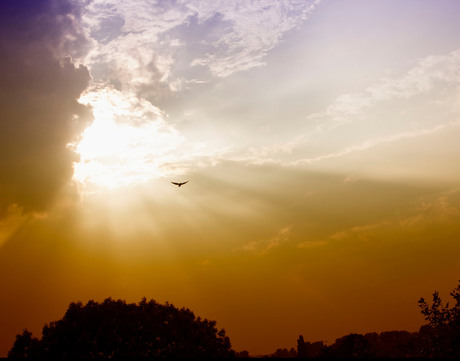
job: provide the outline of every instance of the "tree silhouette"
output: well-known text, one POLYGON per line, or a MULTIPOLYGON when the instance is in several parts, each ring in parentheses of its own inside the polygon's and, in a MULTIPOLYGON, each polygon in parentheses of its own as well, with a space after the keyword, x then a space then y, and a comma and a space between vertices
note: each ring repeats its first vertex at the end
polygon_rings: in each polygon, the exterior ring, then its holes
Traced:
POLYGON ((429 329, 424 331, 428 334, 428 339, 430 346, 427 352, 427 356, 438 357, 460 357, 460 280, 459 285, 449 294, 455 299, 455 303, 451 308, 447 302, 444 306, 437 290, 432 294, 432 304, 427 303, 422 297, 419 301, 419 306, 423 315, 429 323, 429 329))
POLYGON ((162 305, 153 300, 147 301, 144 297, 139 305, 109 298, 101 303, 90 301, 85 305, 80 302, 70 304, 63 318, 44 326, 41 341, 34 337, 25 329, 22 335, 17 335, 16 340, 8 355, 10 357, 54 357, 58 358, 73 357, 96 358, 130 357, 149 358, 164 357, 185 358, 234 357, 229 338, 225 336, 225 331, 215 329, 216 322, 195 317, 194 313, 188 309, 179 309, 168 303, 162 305))
POLYGON ((297 341, 297 357, 300 358, 313 358, 318 357, 323 354, 327 347, 326 346, 322 341, 314 342, 315 343, 305 342, 303 336, 304 335, 299 335, 299 337, 297 341))
POLYGON ((433 292, 433 299, 431 305, 422 298, 419 301, 419 306, 423 315, 429 323, 420 327, 419 332, 395 331, 389 331, 378 333, 374 332, 363 335, 353 333, 339 338, 331 346, 326 346, 321 341, 313 343, 306 342, 301 334, 297 341, 297 353, 300 358, 420 358, 460 358, 460 280, 457 288, 450 293, 456 303, 450 306, 448 302, 444 305, 437 291, 433 292))
POLYGON ((352 333, 336 340, 334 344, 328 347, 323 350, 323 354, 325 357, 334 358, 338 357, 341 358, 366 358, 370 356, 369 350, 370 346, 369 342, 364 335, 352 333))
POLYGON ((25 329, 22 335, 17 335, 16 340, 13 347, 9 352, 8 356, 10 357, 25 358, 32 357, 40 355, 39 348, 40 341, 36 338, 32 337, 32 333, 25 329))

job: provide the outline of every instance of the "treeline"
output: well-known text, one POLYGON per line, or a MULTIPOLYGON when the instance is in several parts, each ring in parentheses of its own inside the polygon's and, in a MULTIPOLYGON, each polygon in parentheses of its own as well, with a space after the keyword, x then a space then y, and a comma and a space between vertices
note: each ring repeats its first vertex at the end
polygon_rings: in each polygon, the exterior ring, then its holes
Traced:
MULTIPOLYGON (((101 303, 90 301, 85 305, 81 303, 71 303, 63 318, 44 326, 41 339, 36 338, 26 329, 18 335, 8 355, 12 358, 115 358, 119 357, 134 358, 250 358, 248 351, 234 352, 224 329, 218 330, 215 322, 195 316, 193 312, 185 308, 179 309, 168 303, 163 305, 151 300, 144 299, 137 304, 109 298, 101 303)), ((419 301, 419 307, 428 324, 422 326, 418 332, 396 331, 378 333, 352 334, 337 339, 333 345, 327 345, 321 341, 311 343, 304 340, 303 336, 299 336, 296 349, 278 349, 275 353, 262 357, 275 358, 405 358, 411 357, 452 358, 460 358, 460 280, 459 285, 450 293, 455 301, 454 305, 443 304, 438 292, 434 291, 432 302, 428 303, 422 297, 419 301)))
POLYGON ((449 303, 443 304, 438 292, 434 291, 431 305, 422 298, 419 301, 419 306, 428 323, 420 328, 418 332, 396 331, 377 333, 358 334, 354 333, 342 337, 336 340, 334 344, 328 346, 322 341, 312 342, 305 341, 301 334, 297 341, 297 349, 278 349, 274 354, 263 356, 267 358, 389 358, 460 358, 460 282, 459 286, 450 293, 456 303, 451 307, 449 303))
POLYGON ((419 332, 396 331, 392 331, 377 333, 357 334, 355 333, 344 336, 336 340, 334 344, 327 346, 320 341, 312 343, 304 341, 302 336, 299 337, 296 357, 303 358, 316 358, 320 357, 335 358, 391 358, 436 357, 448 357, 454 354, 452 352, 448 352, 448 348, 437 347, 434 342, 436 332, 430 325, 425 325, 420 328, 419 332))

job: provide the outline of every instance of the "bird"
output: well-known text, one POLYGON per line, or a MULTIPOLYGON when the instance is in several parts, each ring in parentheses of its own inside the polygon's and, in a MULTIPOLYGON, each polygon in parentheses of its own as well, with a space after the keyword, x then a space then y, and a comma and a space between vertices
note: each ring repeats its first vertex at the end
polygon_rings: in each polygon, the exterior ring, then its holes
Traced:
POLYGON ((173 184, 178 186, 179 187, 180 187, 185 184, 189 182, 189 180, 188 180, 184 182, 170 182, 173 184))

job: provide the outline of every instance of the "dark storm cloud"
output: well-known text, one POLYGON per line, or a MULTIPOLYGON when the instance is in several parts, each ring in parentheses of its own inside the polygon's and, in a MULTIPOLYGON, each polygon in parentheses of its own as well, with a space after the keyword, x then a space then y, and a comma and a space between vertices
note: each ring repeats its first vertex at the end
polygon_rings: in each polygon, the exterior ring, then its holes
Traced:
POLYGON ((73 162, 77 160, 77 155, 66 147, 68 143, 76 140, 91 120, 91 111, 77 102, 81 92, 89 85, 90 77, 87 67, 74 65, 70 56, 81 56, 85 51, 87 43, 78 26, 80 14, 78 7, 71 1, 44 0, 22 1, 0 1, 0 212, 14 203, 27 210, 43 210, 50 205, 57 193, 71 178, 73 171, 73 162))

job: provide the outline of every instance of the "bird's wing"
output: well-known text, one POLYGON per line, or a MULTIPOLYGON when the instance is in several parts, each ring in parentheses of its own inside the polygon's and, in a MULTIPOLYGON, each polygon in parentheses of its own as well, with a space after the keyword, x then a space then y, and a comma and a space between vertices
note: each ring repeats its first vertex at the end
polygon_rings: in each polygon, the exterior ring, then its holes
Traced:
POLYGON ((186 181, 180 184, 183 184, 181 185, 188 183, 189 181, 190 180, 186 181))
POLYGON ((175 185, 180 185, 180 183, 172 182, 171 183, 175 185))

